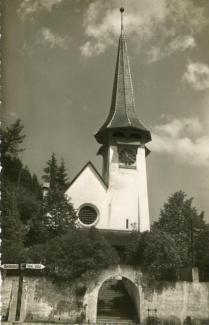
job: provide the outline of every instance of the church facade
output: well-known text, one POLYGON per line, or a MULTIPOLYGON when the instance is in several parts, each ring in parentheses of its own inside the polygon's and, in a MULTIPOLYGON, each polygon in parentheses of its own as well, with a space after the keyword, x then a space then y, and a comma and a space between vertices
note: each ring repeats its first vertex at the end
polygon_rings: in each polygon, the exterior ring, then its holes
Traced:
MULTIPOLYGON (((146 145, 151 139, 151 133, 138 118, 136 113, 134 95, 127 47, 123 24, 121 22, 121 32, 119 40, 112 96, 111 106, 109 114, 105 122, 95 135, 95 137, 100 146, 97 154, 102 156, 103 164, 102 175, 99 174, 91 162, 88 162, 72 182, 66 192, 66 196, 71 199, 78 214, 79 226, 84 227, 90 227, 94 226, 99 229, 114 231, 127 231, 136 230, 142 232, 150 229, 150 224, 148 198, 146 166, 146 157, 150 152, 146 145)), ((123 16, 123 8, 120 15, 123 16)))

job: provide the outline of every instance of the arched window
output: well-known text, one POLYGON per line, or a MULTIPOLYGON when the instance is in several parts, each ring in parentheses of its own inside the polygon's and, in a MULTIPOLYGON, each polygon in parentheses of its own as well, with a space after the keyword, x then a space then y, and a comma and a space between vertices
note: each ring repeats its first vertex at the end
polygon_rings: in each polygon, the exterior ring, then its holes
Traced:
POLYGON ((87 226, 91 226, 92 225, 96 222, 98 215, 97 211, 96 211, 95 207, 94 207, 90 205, 86 205, 82 207, 81 207, 78 214, 80 222, 85 225, 87 226))

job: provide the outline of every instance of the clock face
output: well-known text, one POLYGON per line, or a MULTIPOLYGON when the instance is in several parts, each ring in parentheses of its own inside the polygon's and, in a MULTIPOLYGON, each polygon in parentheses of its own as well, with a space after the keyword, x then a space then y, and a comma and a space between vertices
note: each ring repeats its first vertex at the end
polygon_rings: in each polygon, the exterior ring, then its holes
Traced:
POLYGON ((120 148, 119 151, 119 162, 128 167, 129 166, 133 166, 135 164, 136 160, 136 148, 131 148, 123 147, 125 148, 120 148))

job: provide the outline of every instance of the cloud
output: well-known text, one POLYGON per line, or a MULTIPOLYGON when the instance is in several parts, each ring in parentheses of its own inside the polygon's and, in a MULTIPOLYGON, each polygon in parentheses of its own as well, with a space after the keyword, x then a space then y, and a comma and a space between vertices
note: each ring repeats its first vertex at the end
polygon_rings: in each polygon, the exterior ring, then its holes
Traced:
POLYGON ((153 139, 150 145, 151 149, 155 152, 164 153, 173 156, 175 160, 181 163, 187 163, 191 165, 202 166, 209 166, 209 135, 204 133, 205 129, 203 125, 198 118, 187 118, 179 119, 175 118, 171 119, 171 117, 168 121, 160 125, 156 125, 153 130, 152 137, 153 139))
MULTIPOLYGON (((126 34, 130 34, 135 43, 142 43, 149 47, 150 43, 154 47, 161 47, 160 45, 169 43, 169 49, 164 51, 167 56, 178 50, 184 50, 195 46, 195 41, 194 36, 206 25, 207 21, 204 16, 204 12, 203 8, 196 6, 189 0, 157 0, 129 0, 126 13, 124 17, 126 34), (182 31, 185 36, 182 36, 182 31)), ((120 24, 120 13, 118 9, 118 4, 113 0, 106 2, 102 0, 98 0, 90 3, 87 11, 84 17, 84 30, 87 40, 81 47, 82 54, 88 56, 99 54, 103 52, 114 43, 119 34, 120 24)))
POLYGON ((209 88, 209 66, 205 64, 196 62, 189 62, 187 65, 186 70, 183 76, 183 81, 189 84, 194 90, 201 91, 209 88))
POLYGON ((34 39, 31 41, 28 40, 24 41, 23 45, 19 50, 20 54, 24 56, 26 55, 27 56, 31 57, 37 49, 38 46, 40 49, 40 45, 43 47, 51 49, 51 50, 57 48, 63 50, 67 50, 69 46, 71 39, 68 35, 63 37, 58 34, 53 32, 51 29, 44 27, 40 28, 35 35, 34 39))
POLYGON ((41 44, 48 47, 52 49, 56 47, 66 50, 68 48, 68 44, 70 39, 68 36, 62 37, 61 36, 57 34, 52 32, 49 28, 44 27, 43 26, 37 34, 36 42, 37 44, 41 44))
POLYGON ((45 11, 43 10, 50 12, 54 6, 58 5, 64 0, 22 0, 17 10, 18 17, 23 21, 27 19, 25 18, 32 19, 34 15, 38 13, 40 11, 45 11))
POLYGON ((185 35, 187 36, 178 36, 172 40, 166 45, 163 47, 154 47, 150 50, 149 55, 149 61, 151 62, 155 62, 174 53, 178 51, 184 51, 188 49, 192 49, 192 48, 196 47, 196 43, 194 37, 190 35, 185 35))

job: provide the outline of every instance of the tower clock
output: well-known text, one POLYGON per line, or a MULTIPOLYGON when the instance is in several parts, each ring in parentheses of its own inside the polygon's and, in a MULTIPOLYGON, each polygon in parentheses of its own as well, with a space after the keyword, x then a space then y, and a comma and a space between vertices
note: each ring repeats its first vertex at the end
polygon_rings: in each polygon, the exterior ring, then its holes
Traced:
POLYGON ((120 146, 118 147, 119 157, 119 166, 125 168, 136 168, 136 163, 137 147, 129 146, 120 146))

